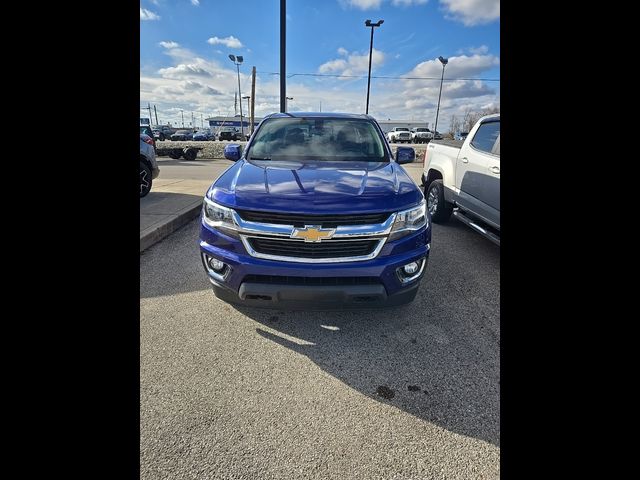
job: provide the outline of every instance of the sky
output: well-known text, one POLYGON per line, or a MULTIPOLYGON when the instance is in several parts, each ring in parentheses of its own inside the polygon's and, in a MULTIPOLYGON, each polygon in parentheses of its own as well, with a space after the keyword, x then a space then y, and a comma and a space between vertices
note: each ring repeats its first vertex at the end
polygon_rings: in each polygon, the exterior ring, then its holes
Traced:
MULTIPOLYGON (((435 122, 443 66, 437 57, 447 57, 437 129, 446 132, 452 115, 462 116, 467 109, 476 110, 500 106, 500 0, 287 0, 286 66, 288 110, 365 113, 370 39, 371 29, 365 26, 365 20, 385 22, 374 31, 369 114, 379 120, 435 122)), ((156 106, 160 123, 182 124, 181 109, 184 113, 184 124, 188 127, 193 115, 195 126, 201 126, 201 119, 214 115, 234 115, 234 96, 238 88, 236 67, 227 55, 243 55, 240 71, 241 96, 251 95, 251 68, 256 67, 255 117, 279 111, 279 55, 280 47, 279 0, 141 0, 140 7, 140 95, 141 117, 148 117, 147 105, 156 106)), ((242 113, 247 114, 247 102, 245 98, 242 113)))

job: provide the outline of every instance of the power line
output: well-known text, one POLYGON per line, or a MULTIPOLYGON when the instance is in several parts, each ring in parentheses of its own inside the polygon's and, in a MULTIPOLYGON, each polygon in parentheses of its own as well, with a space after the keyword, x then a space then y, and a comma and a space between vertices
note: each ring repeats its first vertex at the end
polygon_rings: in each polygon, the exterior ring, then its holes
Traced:
MULTIPOLYGON (((329 74, 307 73, 294 73, 286 75, 289 78, 295 76, 333 77, 342 78, 359 78, 364 79, 368 77, 365 75, 349 75, 329 74)), ((417 77, 395 76, 371 76, 371 78, 388 79, 418 80, 440 80, 440 77, 417 77)), ((443 81, 453 81, 457 80, 474 81, 474 80, 499 82, 501 79, 479 78, 448 78, 443 81)), ((279 72, 256 72, 260 73, 272 75, 279 75, 279 72)))

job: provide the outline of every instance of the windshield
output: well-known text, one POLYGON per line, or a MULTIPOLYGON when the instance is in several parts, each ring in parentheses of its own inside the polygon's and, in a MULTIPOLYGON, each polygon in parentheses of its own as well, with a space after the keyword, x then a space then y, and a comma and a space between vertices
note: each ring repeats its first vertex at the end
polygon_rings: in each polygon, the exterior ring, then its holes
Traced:
POLYGON ((409 129, 408 128, 400 127, 396 128, 396 131, 407 131, 408 133, 409 129))
POLYGON ((427 128, 416 128, 416 131, 419 132, 429 132, 429 129, 427 128))
POLYGON ((257 131, 254 139, 246 154, 247 159, 286 160, 319 160, 332 161, 341 160, 379 162, 389 162, 380 136, 373 123, 366 119, 324 118, 274 118, 265 120, 257 131))

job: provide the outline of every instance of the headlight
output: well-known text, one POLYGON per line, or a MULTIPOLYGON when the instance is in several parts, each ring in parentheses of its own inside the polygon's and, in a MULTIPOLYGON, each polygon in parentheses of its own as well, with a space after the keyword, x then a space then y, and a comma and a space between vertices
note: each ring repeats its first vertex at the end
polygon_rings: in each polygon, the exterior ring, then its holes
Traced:
POLYGON ((426 200, 424 200, 416 207, 403 211, 397 213, 395 221, 391 230, 391 234, 388 240, 395 240, 407 235, 428 225, 426 206, 426 200))
POLYGON ((234 221, 233 216, 233 210, 215 203, 207 198, 205 197, 203 205, 203 219, 207 225, 215 228, 219 228, 231 230, 236 230, 237 226, 234 221))

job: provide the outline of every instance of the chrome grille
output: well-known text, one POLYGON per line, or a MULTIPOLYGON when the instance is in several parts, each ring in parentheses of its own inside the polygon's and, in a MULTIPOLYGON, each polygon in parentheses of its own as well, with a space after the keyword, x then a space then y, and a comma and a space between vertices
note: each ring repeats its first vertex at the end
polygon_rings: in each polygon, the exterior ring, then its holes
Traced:
POLYGON ((287 214, 271 212, 254 211, 236 210, 242 219, 246 221, 270 224, 291 225, 295 227, 303 227, 306 225, 317 225, 323 228, 334 228, 340 226, 382 224, 391 216, 391 212, 376 213, 370 214, 344 215, 331 215, 287 214))

